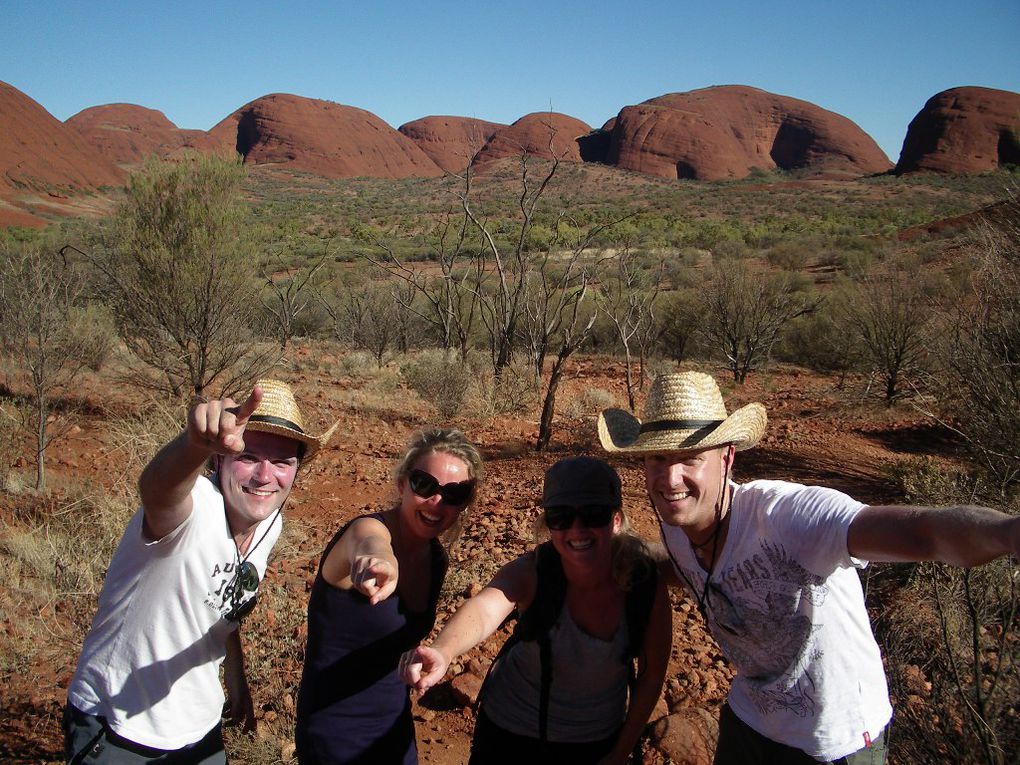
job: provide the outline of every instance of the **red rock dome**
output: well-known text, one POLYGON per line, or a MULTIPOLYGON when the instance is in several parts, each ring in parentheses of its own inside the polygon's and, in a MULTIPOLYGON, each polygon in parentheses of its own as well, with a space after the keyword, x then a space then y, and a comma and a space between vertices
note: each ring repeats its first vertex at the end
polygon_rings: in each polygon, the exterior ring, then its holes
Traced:
MULTIPOLYGON (((104 186, 122 186, 125 174, 117 167, 92 149, 79 134, 54 117, 35 101, 9 84, 0 81, 0 227, 15 226, 45 226, 49 214, 81 213, 81 208, 68 197, 78 191, 91 191, 104 186)), ((86 207, 94 209, 95 198, 86 207)))
POLYGON ((77 131, 91 146, 108 159, 120 165, 135 165, 152 155, 168 159, 187 149, 208 153, 222 151, 222 144, 205 131, 180 129, 160 111, 131 104, 110 104, 86 109, 69 118, 65 124, 77 131))
POLYGON ((52 116, 37 102, 7 83, 0 82, 0 187, 11 189, 22 187, 44 191, 54 186, 67 191, 96 188, 105 185, 118 186, 124 183, 124 173, 90 147, 79 134, 52 116))
POLYGON ((804 101, 744 86, 719 86, 682 93, 667 94, 621 110, 612 126, 612 136, 607 161, 616 166, 665 178, 715 180, 746 177, 753 169, 805 169, 820 176, 851 177, 886 171, 892 166, 874 140, 849 119, 804 101))
POLYGON ((470 163, 474 156, 496 132, 507 126, 501 124, 470 118, 451 116, 428 116, 399 126, 398 131, 409 138, 444 171, 458 173, 464 170, 470 163))
POLYGON ((986 172, 1007 164, 1020 164, 1020 93, 980 87, 958 87, 941 92, 930 98, 909 125, 896 169, 897 173, 924 171, 967 174, 986 172))
POLYGON ((242 107, 216 125, 209 133, 225 146, 234 146, 248 164, 284 164, 291 168, 331 178, 357 177, 398 178, 440 176, 442 171, 413 141, 395 130, 370 112, 328 101, 283 94, 271 94, 258 99, 242 107))
POLYGON ((495 134, 476 155, 472 165, 478 165, 508 157, 518 157, 525 153, 531 156, 547 159, 558 157, 566 161, 582 162, 578 139, 590 133, 592 128, 582 121, 564 114, 549 112, 540 112, 526 115, 495 134))

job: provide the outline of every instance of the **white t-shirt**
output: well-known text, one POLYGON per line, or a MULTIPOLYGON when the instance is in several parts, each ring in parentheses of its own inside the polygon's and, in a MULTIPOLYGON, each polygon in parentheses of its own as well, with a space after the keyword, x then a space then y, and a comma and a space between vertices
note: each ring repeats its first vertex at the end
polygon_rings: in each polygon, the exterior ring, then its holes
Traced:
MULTIPOLYGON (((731 484, 733 495, 728 533, 714 569, 705 607, 711 632, 737 670, 727 699, 734 713, 750 727, 770 739, 802 750, 818 760, 832 760, 860 750, 884 728, 892 714, 879 648, 873 636, 856 567, 868 564, 848 555, 847 536, 851 521, 864 505, 835 490, 780 481, 754 481, 743 485, 731 484)), ((681 579, 687 581, 696 602, 704 592, 706 576, 681 528, 662 525, 663 535, 681 579)))
MULTIPOLYGON (((158 541, 147 542, 142 532, 143 512, 140 508, 129 523, 110 564, 93 622, 68 691, 68 702, 85 713, 105 717, 115 733, 144 746, 172 750, 198 741, 220 721, 224 698, 218 670, 225 657, 227 638, 238 625, 223 618, 232 605, 226 589, 233 578, 238 554, 227 524, 222 496, 214 483, 201 476, 192 491, 193 510, 186 522, 158 541)), ((254 548, 248 558, 256 567, 260 579, 264 576, 268 556, 280 534, 283 517, 276 513, 259 524, 252 539, 254 548)))

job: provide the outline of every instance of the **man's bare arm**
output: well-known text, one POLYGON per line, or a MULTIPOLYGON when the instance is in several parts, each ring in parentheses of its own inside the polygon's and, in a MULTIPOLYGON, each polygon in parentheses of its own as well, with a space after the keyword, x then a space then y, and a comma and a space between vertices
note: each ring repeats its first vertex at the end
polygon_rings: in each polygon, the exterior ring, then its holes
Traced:
POLYGON ((981 506, 929 507, 905 506, 870 506, 861 510, 852 522, 848 534, 848 551, 852 556, 866 560, 891 562, 936 561, 967 567, 979 565, 1011 553, 1020 559, 1020 518, 981 506))

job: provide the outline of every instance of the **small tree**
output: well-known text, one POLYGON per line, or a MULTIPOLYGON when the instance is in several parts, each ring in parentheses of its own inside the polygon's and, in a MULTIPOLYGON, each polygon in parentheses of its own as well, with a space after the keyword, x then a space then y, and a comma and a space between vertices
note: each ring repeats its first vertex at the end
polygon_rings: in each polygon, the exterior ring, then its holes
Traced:
POLYGON ((386 354, 393 346, 401 341, 402 321, 394 316, 404 311, 391 289, 391 285, 381 282, 335 279, 320 298, 324 307, 332 319, 334 338, 351 348, 370 351, 375 358, 379 367, 383 364, 386 354))
POLYGON ((281 352, 285 350, 294 333, 295 322, 314 300, 314 277, 324 264, 327 255, 325 252, 311 267, 294 270, 288 268, 278 256, 273 273, 263 267, 262 275, 266 291, 262 298, 263 304, 274 318, 278 329, 281 352))
POLYGON ((877 372, 883 381, 885 402, 888 407, 900 395, 904 378, 913 375, 922 367, 927 353, 927 331, 933 310, 931 301, 920 274, 897 270, 890 273, 873 274, 850 287, 848 293, 838 302, 838 315, 840 322, 848 332, 859 338, 863 354, 862 362, 872 371, 877 372))
POLYGON ((755 370, 768 359, 785 325, 793 319, 814 310, 822 300, 804 292, 793 275, 784 273, 753 274, 744 263, 730 262, 714 267, 705 286, 705 319, 700 328, 709 348, 716 349, 724 355, 735 382, 742 385, 750 371, 755 370))
POLYGON ((53 396, 73 381, 76 374, 94 358, 97 334, 95 325, 87 322, 81 276, 57 254, 37 244, 8 245, 0 251, 0 346, 8 356, 27 376, 32 408, 17 418, 21 427, 32 435, 35 445, 36 489, 45 489, 45 451, 57 435, 49 416, 53 396))
POLYGON ((149 160, 138 174, 131 176, 126 198, 117 211, 112 232, 90 259, 100 271, 102 287, 126 346, 157 376, 135 373, 129 377, 139 384, 168 391, 177 397, 203 394, 212 387, 225 392, 243 388, 278 359, 278 351, 262 342, 266 331, 259 321, 257 285, 252 277, 252 255, 243 235, 245 214, 238 198, 244 169, 238 162, 200 156, 178 164, 149 160))

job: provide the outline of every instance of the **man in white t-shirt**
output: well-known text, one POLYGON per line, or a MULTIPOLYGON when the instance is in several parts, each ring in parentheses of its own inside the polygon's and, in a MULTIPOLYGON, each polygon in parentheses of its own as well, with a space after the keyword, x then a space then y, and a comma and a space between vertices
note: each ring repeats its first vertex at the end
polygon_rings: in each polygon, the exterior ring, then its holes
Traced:
POLYGON ((647 491, 660 520, 661 532, 675 582, 685 584, 736 674, 721 714, 716 764, 748 763, 885 762, 885 731, 892 713, 879 649, 873 637, 857 569, 872 561, 939 561, 962 566, 978 565, 1011 553, 1020 557, 1020 518, 982 507, 867 506, 838 491, 781 481, 731 482, 730 477, 736 451, 753 447, 763 435, 767 420, 764 406, 752 403, 728 415, 719 388, 710 376, 693 371, 659 376, 650 390, 642 421, 619 408, 603 411, 598 424, 600 441, 607 452, 643 455, 647 491))
POLYGON ((308 435, 290 387, 277 380, 261 380, 239 407, 229 398, 200 403, 190 411, 186 429, 158 452, 142 473, 138 484, 142 506, 130 521, 109 566, 97 610, 71 682, 64 717, 65 753, 69 763, 224 763, 225 757, 220 723, 226 697, 229 721, 253 731, 256 717, 245 673, 238 623, 254 606, 268 556, 282 529, 281 509, 289 495, 301 464, 306 463, 327 440, 308 435), (202 473, 210 461, 215 472, 208 478, 202 473))

